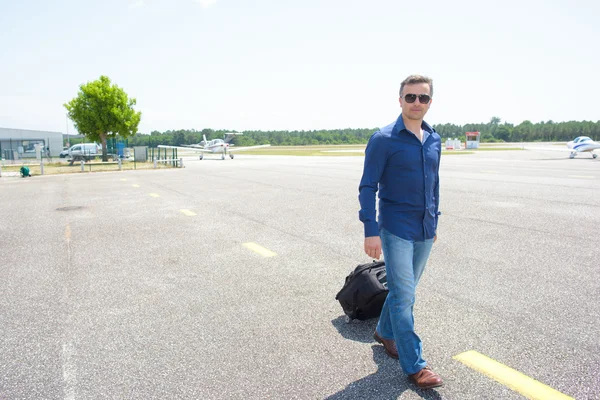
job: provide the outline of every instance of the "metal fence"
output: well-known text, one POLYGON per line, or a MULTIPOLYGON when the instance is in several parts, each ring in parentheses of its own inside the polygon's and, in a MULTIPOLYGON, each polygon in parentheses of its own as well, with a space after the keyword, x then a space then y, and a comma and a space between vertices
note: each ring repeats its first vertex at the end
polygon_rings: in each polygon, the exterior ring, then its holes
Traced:
POLYGON ((110 161, 104 162, 100 160, 101 154, 91 159, 74 161, 67 159, 45 157, 40 159, 16 160, 10 160, 0 159, 0 177, 17 177, 21 176, 20 170, 22 166, 28 166, 31 176, 71 173, 79 173, 109 171, 121 171, 126 170, 149 169, 184 168, 182 157, 177 159, 177 151, 159 151, 162 149, 158 149, 136 148, 133 150, 134 157, 113 157, 110 161))

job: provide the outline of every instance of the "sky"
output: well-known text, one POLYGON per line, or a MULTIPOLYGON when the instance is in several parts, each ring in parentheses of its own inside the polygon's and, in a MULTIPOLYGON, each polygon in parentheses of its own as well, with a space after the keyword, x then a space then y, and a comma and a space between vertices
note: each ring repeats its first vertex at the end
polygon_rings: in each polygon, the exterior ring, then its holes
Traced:
POLYGON ((64 104, 78 95, 79 86, 105 75, 137 101, 135 109, 142 112, 139 133, 182 129, 273 130, 308 130, 380 127, 390 123, 399 116, 398 93, 400 82, 410 74, 422 74, 433 78, 433 102, 425 120, 431 124, 487 123, 495 116, 508 123, 583 120, 600 121, 600 105, 595 95, 600 92, 600 2, 593 0, 508 0, 497 1, 453 0, 408 1, 394 0, 61 0, 0 0, 0 127, 76 133, 75 127, 67 117, 64 104))

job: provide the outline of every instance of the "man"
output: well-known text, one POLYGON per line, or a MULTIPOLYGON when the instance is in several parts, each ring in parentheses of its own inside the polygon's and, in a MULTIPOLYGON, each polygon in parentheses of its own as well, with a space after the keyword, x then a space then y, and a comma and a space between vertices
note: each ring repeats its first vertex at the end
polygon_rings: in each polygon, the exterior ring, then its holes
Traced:
POLYGON ((432 104, 433 87, 431 78, 412 74, 401 83, 399 101, 402 112, 396 121, 374 133, 371 137, 366 148, 363 175, 359 187, 360 219, 364 224, 364 250, 370 258, 378 260, 383 250, 385 260, 389 293, 384 304, 374 335, 376 341, 383 344, 388 355, 399 359, 402 369, 420 389, 442 386, 442 379, 430 369, 422 356, 422 342, 414 330, 413 307, 415 300, 415 291, 435 240, 439 211, 439 168, 441 152, 441 138, 430 125, 422 120, 432 104), (379 191, 379 218, 376 220, 375 199, 379 191))

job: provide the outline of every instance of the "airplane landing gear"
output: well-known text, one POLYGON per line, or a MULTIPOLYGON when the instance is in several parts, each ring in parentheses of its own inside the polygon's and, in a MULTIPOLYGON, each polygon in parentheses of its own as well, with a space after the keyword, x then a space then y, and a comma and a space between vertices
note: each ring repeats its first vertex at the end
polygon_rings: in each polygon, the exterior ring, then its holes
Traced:
POLYGON ((575 156, 575 152, 572 152, 569 157, 571 159, 573 159, 575 156))
POLYGON ((203 154, 200 154, 199 156, 199 160, 203 160, 203 154))
MULTIPOLYGON (((234 156, 231 152, 229 155, 232 160, 234 157, 234 156)), ((596 156, 595 154, 594 156, 596 156)))
POLYGON ((594 154, 596 153, 592 154, 592 155, 595 160, 598 156, 598 154, 594 154))

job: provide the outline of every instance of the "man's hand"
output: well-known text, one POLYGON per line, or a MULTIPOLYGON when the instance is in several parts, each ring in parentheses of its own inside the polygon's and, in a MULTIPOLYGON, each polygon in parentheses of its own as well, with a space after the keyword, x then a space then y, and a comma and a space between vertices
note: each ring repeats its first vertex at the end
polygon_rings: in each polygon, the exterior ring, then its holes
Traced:
POLYGON ((364 241, 364 249, 366 254, 373 259, 377 261, 380 257, 382 252, 381 240, 379 236, 373 236, 371 237, 366 237, 364 241))
POLYGON ((435 243, 437 239, 437 235, 438 234, 434 235, 433 242, 434 243, 435 243))

